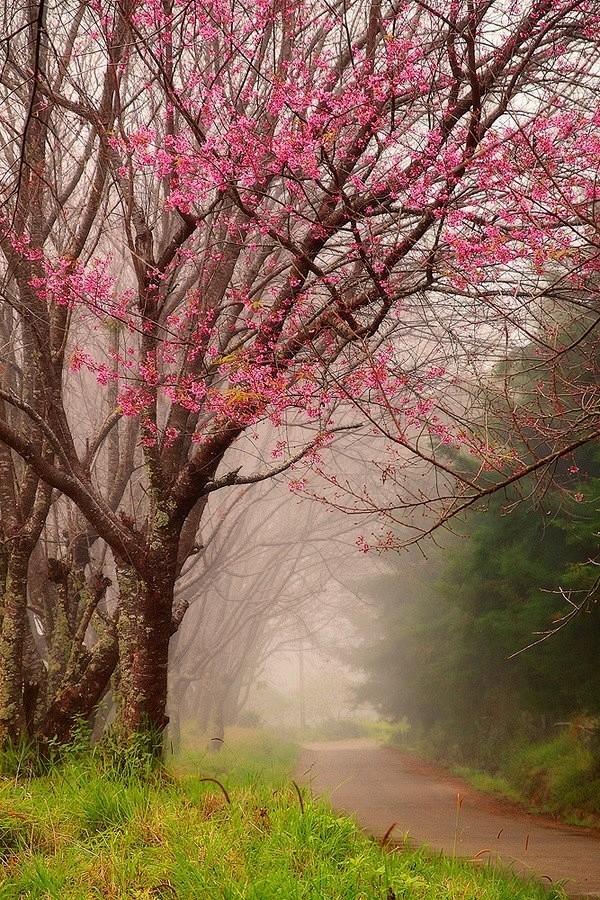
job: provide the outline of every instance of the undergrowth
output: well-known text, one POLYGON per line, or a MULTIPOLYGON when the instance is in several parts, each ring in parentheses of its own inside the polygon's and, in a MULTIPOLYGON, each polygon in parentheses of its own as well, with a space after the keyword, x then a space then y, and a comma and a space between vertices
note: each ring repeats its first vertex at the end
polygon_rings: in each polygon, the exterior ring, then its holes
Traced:
POLYGON ((600 773, 597 758, 586 741, 573 732, 566 732, 560 736, 519 751, 506 765, 506 778, 531 809, 543 811, 562 818, 571 823, 600 827, 600 773))
POLYGON ((292 748, 276 744, 260 732, 247 735, 245 746, 228 744, 217 754, 189 754, 164 770, 115 764, 111 754, 81 750, 61 755, 41 774, 34 774, 20 761, 11 776, 6 757, 0 782, 0 900, 23 897, 74 900, 89 898, 186 898, 270 900, 400 900, 535 900, 564 898, 560 887, 549 893, 539 885, 524 882, 490 867, 479 868, 464 862, 405 847, 385 851, 358 831, 352 820, 334 813, 324 802, 314 800, 288 776, 293 763, 292 748))
POLYGON ((480 790, 506 797, 532 812, 550 815, 567 823, 598 828, 600 824, 600 768, 598 748, 578 729, 572 728, 553 738, 523 746, 507 744, 502 753, 495 756, 495 764, 489 767, 482 756, 471 759, 462 752, 455 753, 451 743, 431 754, 426 735, 416 736, 405 730, 397 732, 392 725, 382 734, 388 744, 450 766, 453 772, 463 777, 480 790))

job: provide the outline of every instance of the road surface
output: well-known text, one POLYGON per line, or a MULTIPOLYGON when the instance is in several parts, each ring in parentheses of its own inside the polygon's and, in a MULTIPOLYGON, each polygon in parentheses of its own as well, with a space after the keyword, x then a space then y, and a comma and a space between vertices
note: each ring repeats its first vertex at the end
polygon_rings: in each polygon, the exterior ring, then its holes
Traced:
POLYGON ((314 794, 326 796, 335 808, 353 815, 362 827, 376 837, 383 837, 392 824, 396 823, 391 839, 400 840, 408 831, 412 844, 425 844, 449 854, 481 860, 491 860, 512 868, 522 875, 534 875, 547 884, 562 880, 571 898, 600 898, 600 833, 590 830, 558 825, 551 820, 527 814, 508 802, 491 798, 442 770, 393 749, 379 747, 371 741, 350 741, 337 743, 307 744, 302 752, 297 771, 298 779, 311 786, 314 794))

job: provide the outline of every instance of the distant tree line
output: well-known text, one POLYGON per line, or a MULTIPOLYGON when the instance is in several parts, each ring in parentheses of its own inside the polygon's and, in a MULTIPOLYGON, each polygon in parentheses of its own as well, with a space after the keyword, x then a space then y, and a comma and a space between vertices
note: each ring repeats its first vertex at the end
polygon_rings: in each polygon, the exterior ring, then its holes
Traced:
POLYGON ((539 485, 529 480, 493 496, 485 506, 472 510, 465 521, 427 550, 426 557, 396 556, 392 573, 378 576, 365 585, 372 603, 358 625, 365 635, 349 655, 366 676, 359 697, 373 703, 384 716, 394 721, 407 719, 414 736, 421 738, 435 755, 496 768, 506 747, 557 735, 563 727, 579 720, 592 730, 600 715, 600 681, 598 677, 598 649, 600 638, 600 607, 597 603, 600 556, 600 452, 597 445, 589 445, 557 468, 554 483, 540 494, 539 485))

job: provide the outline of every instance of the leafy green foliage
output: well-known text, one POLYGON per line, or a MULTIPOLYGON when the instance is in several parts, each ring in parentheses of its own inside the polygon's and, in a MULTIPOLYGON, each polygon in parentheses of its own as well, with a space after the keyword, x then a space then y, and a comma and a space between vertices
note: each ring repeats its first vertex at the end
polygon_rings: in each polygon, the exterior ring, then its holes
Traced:
POLYGON ((575 723, 570 729, 556 738, 519 751, 507 766, 507 775, 530 807, 563 816, 580 824, 599 824, 598 811, 600 807, 600 777, 593 772, 594 763, 590 749, 581 739, 579 730, 583 725, 575 723), (594 819, 588 816, 589 809, 595 813, 594 819))
POLYGON ((479 764, 494 772, 500 768, 508 751, 517 744, 556 734, 557 723, 584 715, 593 718, 600 715, 600 682, 597 677, 597 650, 600 633, 600 611, 593 594, 600 526, 600 454, 590 445, 577 461, 565 462, 557 486, 536 504, 509 495, 495 496, 487 508, 473 512, 464 526, 464 536, 448 538, 445 551, 436 550, 422 562, 399 557, 394 574, 371 582, 366 588, 375 601, 368 634, 352 657, 365 672, 368 679, 361 693, 393 721, 408 717, 414 737, 423 736, 432 755, 479 764), (566 622, 575 604, 582 608, 566 622))

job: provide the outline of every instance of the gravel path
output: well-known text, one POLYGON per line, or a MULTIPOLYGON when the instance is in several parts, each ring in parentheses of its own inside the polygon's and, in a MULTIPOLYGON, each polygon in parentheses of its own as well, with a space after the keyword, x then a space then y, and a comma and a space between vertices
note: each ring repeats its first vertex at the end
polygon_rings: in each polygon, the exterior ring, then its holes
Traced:
POLYGON ((353 815, 368 832, 380 838, 396 823, 391 839, 398 839, 408 832, 412 841, 464 857, 496 861, 524 875, 535 875, 545 883, 564 881, 570 896, 580 898, 600 898, 600 833, 591 830, 558 825, 551 820, 526 814, 511 803, 491 798, 439 768, 395 750, 379 747, 371 741, 349 741, 340 743, 310 744, 304 747, 297 770, 298 780, 311 786, 315 794, 326 796, 335 808, 353 815))

